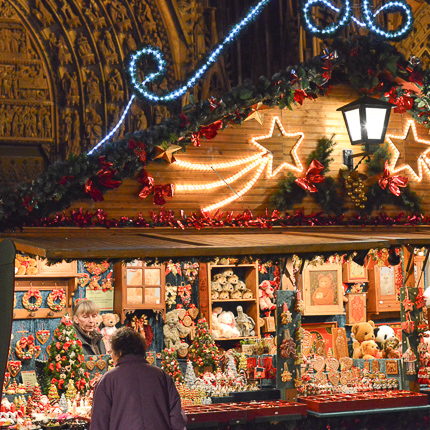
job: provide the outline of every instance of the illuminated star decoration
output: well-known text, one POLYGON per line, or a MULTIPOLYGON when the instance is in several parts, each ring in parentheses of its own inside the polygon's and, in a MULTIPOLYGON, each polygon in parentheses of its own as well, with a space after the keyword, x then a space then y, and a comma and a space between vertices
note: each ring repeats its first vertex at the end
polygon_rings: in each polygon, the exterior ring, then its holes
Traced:
MULTIPOLYGON (((430 141, 421 139, 418 137, 415 123, 413 120, 408 120, 405 127, 403 136, 391 135, 386 136, 390 148, 393 153, 393 156, 390 162, 390 171, 394 174, 404 171, 408 173, 413 181, 420 182, 423 180, 423 172, 426 172, 430 176, 430 171, 428 165, 430 165, 430 160, 427 155, 430 151, 430 141), (418 143, 428 145, 428 148, 423 151, 419 156, 417 160, 418 172, 417 174, 410 165, 406 163, 400 166, 396 167, 396 165, 400 157, 400 152, 395 145, 392 139, 402 140, 407 144, 414 144, 418 143), (410 132, 412 128, 413 139, 411 139, 410 132)), ((405 148, 405 155, 409 149, 405 148)))
POLYGON ((258 111, 264 110, 269 108, 270 107, 266 106, 261 102, 260 102, 252 106, 251 107, 251 112, 247 118, 243 121, 248 121, 254 119, 261 125, 263 124, 263 115, 258 111))
POLYGON ((250 171, 256 169, 254 176, 239 190, 229 197, 214 204, 207 206, 202 209, 206 213, 220 208, 238 199, 251 189, 260 177, 266 166, 268 167, 267 172, 267 177, 271 178, 277 175, 281 170, 286 169, 293 170, 299 173, 303 171, 303 167, 297 155, 297 151, 304 138, 304 133, 300 132, 291 133, 287 133, 278 117, 273 117, 268 135, 251 138, 250 143, 260 151, 256 154, 245 158, 223 163, 207 164, 193 163, 181 160, 176 160, 176 165, 184 169, 211 172, 229 169, 238 166, 244 166, 240 171, 231 176, 211 183, 203 184, 178 185, 175 187, 177 192, 184 191, 190 191, 207 190, 229 185, 237 180, 250 171), (291 164, 284 162, 274 171, 272 171, 273 159, 273 154, 257 141, 271 138, 276 124, 284 137, 293 137, 297 136, 298 139, 291 151, 292 158, 296 164, 295 166, 291 164))
POLYGON ((164 158, 167 162, 171 163, 176 162, 176 159, 173 154, 178 151, 182 149, 182 147, 177 145, 158 145, 155 147, 159 154, 153 158, 155 159, 160 158, 164 158))

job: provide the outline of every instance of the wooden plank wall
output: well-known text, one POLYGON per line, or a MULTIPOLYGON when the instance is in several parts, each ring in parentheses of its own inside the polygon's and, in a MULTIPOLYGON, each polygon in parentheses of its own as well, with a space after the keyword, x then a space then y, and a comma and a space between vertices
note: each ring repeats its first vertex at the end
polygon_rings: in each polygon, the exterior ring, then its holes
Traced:
MULTIPOLYGON (((225 162, 255 154, 256 150, 249 142, 252 137, 268 134, 272 118, 276 115, 280 117, 286 131, 290 133, 301 131, 306 135, 298 153, 306 171, 305 161, 308 154, 314 149, 319 138, 336 133, 335 140, 337 144, 333 153, 334 161, 331 165, 330 175, 336 176, 342 163, 342 149, 346 148, 353 149, 355 153, 361 152, 361 148, 350 144, 341 114, 336 109, 356 99, 359 96, 347 87, 338 86, 332 90, 329 96, 319 98, 315 101, 306 100, 302 106, 297 106, 293 111, 274 109, 262 111, 263 121, 262 126, 255 120, 246 121, 242 126, 232 126, 220 133, 211 141, 202 140, 200 148, 190 146, 186 153, 179 153, 178 159, 195 163, 207 164, 225 162)), ((106 211, 109 217, 137 216, 141 211, 146 218, 150 209, 157 210, 161 207, 153 204, 151 196, 144 200, 138 197, 141 186, 136 180, 125 180, 121 187, 107 192, 104 202, 97 203, 86 201, 75 202, 72 209, 82 208, 92 210, 100 208, 106 211)), ((240 212, 250 208, 255 214, 263 212, 269 206, 269 197, 276 190, 278 180, 284 178, 284 172, 280 172, 274 179, 267 179, 264 171, 260 178, 255 184, 242 198, 232 202, 220 210, 240 212)), ((173 198, 167 198, 166 209, 173 210, 177 213, 182 209, 188 215, 234 194, 226 185, 213 190, 177 192, 173 198)), ((204 172, 185 170, 176 165, 162 161, 150 164, 148 171, 154 176, 156 184, 200 184, 220 180, 214 172, 204 172)), ((289 153, 295 139, 281 139, 274 137, 259 142, 274 154, 274 170, 283 160, 292 163, 289 153)), ((388 133, 402 134, 403 127, 409 118, 406 114, 393 114, 390 120, 388 133)), ((426 175, 421 183, 411 182, 415 190, 424 198, 429 194, 430 178, 426 175)), ((230 185, 236 192, 244 187, 255 173, 255 169, 230 185)), ((308 196, 300 207, 304 207, 307 213, 321 210, 308 196)), ((242 167, 238 166, 227 170, 218 170, 221 177, 226 178, 240 171, 242 167)), ((427 129, 419 125, 418 132, 420 138, 430 140, 427 129)), ((425 145, 409 149, 416 152, 415 160, 424 149, 425 145)), ((430 201, 425 198, 424 205, 425 214, 430 212, 430 201)), ((275 127, 275 136, 280 134, 275 127)), ((391 213, 399 213, 397 208, 391 213)), ((391 208, 385 208, 389 213, 391 208)), ((413 168, 417 170, 416 164, 413 168)))

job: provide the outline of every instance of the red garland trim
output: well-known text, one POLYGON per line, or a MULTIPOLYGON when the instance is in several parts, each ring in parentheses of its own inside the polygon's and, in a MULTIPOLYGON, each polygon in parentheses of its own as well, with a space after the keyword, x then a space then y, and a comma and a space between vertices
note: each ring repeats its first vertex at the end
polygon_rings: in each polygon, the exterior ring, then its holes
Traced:
POLYGON ((58 213, 53 217, 46 217, 23 225, 29 227, 131 227, 151 227, 194 228, 198 230, 207 227, 215 228, 232 227, 257 227, 270 229, 274 226, 326 226, 330 225, 341 226, 354 226, 379 225, 383 226, 402 225, 412 226, 423 225, 430 225, 430 215, 410 215, 400 212, 395 216, 389 216, 385 213, 374 216, 356 214, 350 217, 340 216, 330 216, 319 213, 313 213, 306 215, 303 211, 298 210, 291 214, 282 215, 275 209, 269 216, 267 209, 264 215, 254 216, 250 209, 234 216, 232 212, 217 212, 213 215, 203 212, 193 213, 189 216, 185 216, 185 212, 181 210, 179 218, 175 216, 175 211, 167 210, 162 207, 158 214, 151 210, 149 220, 145 219, 141 212, 137 218, 122 217, 118 219, 108 217, 104 211, 99 209, 94 212, 86 211, 82 208, 67 215, 65 212, 58 213))

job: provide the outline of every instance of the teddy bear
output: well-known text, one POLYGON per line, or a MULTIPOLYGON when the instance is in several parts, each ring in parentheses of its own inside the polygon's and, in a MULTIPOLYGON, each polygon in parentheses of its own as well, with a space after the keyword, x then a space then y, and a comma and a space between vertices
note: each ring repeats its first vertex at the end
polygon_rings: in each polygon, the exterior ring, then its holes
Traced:
POLYGON ((37 260, 33 258, 27 256, 19 255, 21 254, 16 254, 15 261, 15 274, 18 275, 36 275, 37 273, 37 260))
POLYGON ((234 290, 234 286, 228 282, 227 282, 223 285, 222 289, 228 293, 230 299, 231 292, 232 294, 234 290))
POLYGON ((231 269, 227 269, 222 272, 222 275, 227 278, 233 276, 234 274, 233 270, 231 269))
POLYGON ((387 325, 382 325, 384 326, 375 327, 374 330, 375 340, 381 350, 383 349, 383 344, 388 340, 393 339, 396 337, 393 328, 387 325))
POLYGON ((218 321, 218 315, 222 312, 222 308, 220 307, 214 307, 212 311, 211 319, 212 333, 212 338, 217 339, 221 337, 221 328, 218 321))
POLYGON ((378 358, 379 354, 379 350, 377 345, 375 341, 373 340, 366 340, 361 343, 360 347, 363 359, 373 359, 378 358))
POLYGON ((273 303, 271 299, 274 299, 274 289, 271 284, 270 281, 266 280, 262 281, 259 287, 260 307, 262 311, 268 310, 269 311, 276 309, 276 305, 273 303))
POLYGON ((227 282, 227 278, 222 274, 216 274, 213 278, 214 281, 216 281, 222 286, 227 282))
POLYGON ((103 324, 105 326, 101 329, 101 333, 103 336, 103 340, 106 348, 106 352, 110 350, 110 339, 113 334, 117 331, 116 324, 119 322, 120 318, 118 314, 108 313, 101 315, 103 324))
POLYGON ((335 292, 333 284, 333 274, 331 273, 324 274, 323 272, 318 275, 318 286, 312 295, 311 299, 313 305, 333 305, 335 298, 335 292))
POLYGON ((253 299, 254 297, 254 292, 253 294, 252 290, 246 288, 243 292, 242 297, 244 299, 253 299))
POLYGON ((227 278, 227 282, 233 285, 234 286, 238 284, 239 283, 239 279, 237 275, 232 275, 228 277, 227 278))
POLYGON ((236 325, 235 319, 233 313, 230 311, 222 311, 218 317, 218 326, 221 332, 221 337, 226 338, 235 338, 240 336, 240 333, 236 325))
POLYGON ((400 342, 398 338, 394 336, 394 338, 389 339, 383 343, 382 358, 391 359, 396 359, 401 358, 401 353, 399 350, 399 346, 400 342))
POLYGON ((362 341, 375 340, 374 329, 375 326, 373 321, 370 320, 367 322, 353 324, 351 331, 354 339, 353 346, 353 358, 362 358, 362 351, 360 347, 362 341))
POLYGON ((234 289, 230 296, 233 299, 242 299, 242 294, 243 294, 237 283, 235 286, 234 284, 234 289))
MULTIPOLYGON (((172 348, 176 350, 180 347, 182 342, 180 334, 184 334, 188 335, 192 328, 183 326, 179 321, 179 317, 178 310, 174 308, 174 310, 167 312, 165 316, 165 323, 163 329, 164 341, 166 348, 172 348)), ((187 347, 189 346, 187 343, 187 347)))

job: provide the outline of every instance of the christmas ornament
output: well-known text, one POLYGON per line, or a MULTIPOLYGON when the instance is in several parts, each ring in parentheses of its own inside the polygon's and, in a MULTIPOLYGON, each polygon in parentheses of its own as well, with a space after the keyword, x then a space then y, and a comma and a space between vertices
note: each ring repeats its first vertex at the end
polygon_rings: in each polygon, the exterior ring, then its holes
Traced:
POLYGON ((95 370, 94 369, 96 364, 92 359, 92 357, 90 357, 89 361, 86 362, 86 366, 89 371, 95 370))
POLYGON ((37 359, 41 353, 41 346, 37 345, 34 346, 35 354, 35 359, 37 359))
POLYGON ((96 363, 96 367, 97 365, 98 369, 102 371, 102 370, 106 368, 106 363, 105 361, 101 359, 101 356, 97 362, 96 363))
POLYGON ((328 379, 333 386, 335 386, 339 385, 340 380, 340 376, 338 372, 333 370, 331 370, 328 375, 328 379))
POLYGON ((109 269, 110 265, 107 261, 102 262, 100 263, 90 262, 84 261, 84 266, 87 272, 94 276, 98 276, 104 273, 109 269))
MULTIPOLYGON (((61 311, 65 308, 66 302, 66 297, 65 290, 61 288, 62 289, 59 289, 55 288, 48 296, 47 301, 48 306, 52 311, 57 312, 61 311), (59 303, 55 303, 56 300, 59 300, 59 303)), ((56 283, 55 286, 56 287, 56 283)))
POLYGON ((43 345, 46 343, 50 336, 50 331, 48 330, 37 330, 36 333, 36 339, 43 345))
POLYGON ((172 145, 164 144, 155 146, 155 147, 158 153, 159 154, 154 157, 154 159, 161 158, 165 159, 168 163, 172 163, 176 161, 176 159, 173 154, 178 151, 182 149, 182 147, 181 146, 170 144, 172 145))
POLYGON ((196 319, 199 313, 199 309, 193 304, 192 303, 188 309, 188 312, 191 317, 193 320, 196 319))
POLYGON ((8 361, 7 364, 7 369, 13 379, 14 378, 17 376, 20 371, 22 367, 22 362, 20 361, 8 361))
POLYGON ((28 360, 32 358, 34 353, 34 339, 33 335, 31 335, 27 337, 23 336, 17 342, 15 348, 15 352, 18 358, 22 360, 28 360))
POLYGON ((408 310, 405 314, 405 320, 406 321, 402 322, 402 330, 407 334, 412 334, 415 330, 415 323, 411 318, 410 313, 408 310))
POLYGON ((296 312, 300 313, 304 312, 305 308, 305 304, 301 297, 301 291, 298 290, 296 293, 296 297, 295 310, 296 312))
POLYGON ((290 311, 288 310, 288 306, 286 302, 285 301, 282 305, 283 311, 280 316, 281 316, 281 324, 286 325, 292 322, 292 315, 290 311))
POLYGON ((346 179, 345 185, 347 190, 348 195, 357 208, 364 209, 365 207, 364 203, 367 201, 367 196, 366 198, 364 187, 363 180, 367 179, 367 177, 355 170, 351 171, 346 179))
POLYGON ((264 105, 261 101, 259 103, 252 105, 250 114, 244 119, 244 122, 254 119, 261 125, 263 124, 263 115, 260 111, 265 110, 263 109, 268 109, 269 107, 264 105))
POLYGON ((24 295, 22 299, 22 303, 25 309, 29 311, 37 311, 40 307, 42 303, 42 296, 39 290, 37 289, 33 289, 31 283, 29 289, 24 295), (34 302, 30 302, 31 297, 36 299, 36 301, 34 302))
POLYGON ((341 357, 340 359, 339 357, 339 362, 341 370, 341 371, 345 371, 350 370, 353 364, 353 359, 349 357, 341 357))
POLYGON ((166 283, 165 288, 165 302, 167 306, 172 306, 176 304, 177 292, 178 287, 177 286, 173 286, 169 283, 166 283))

